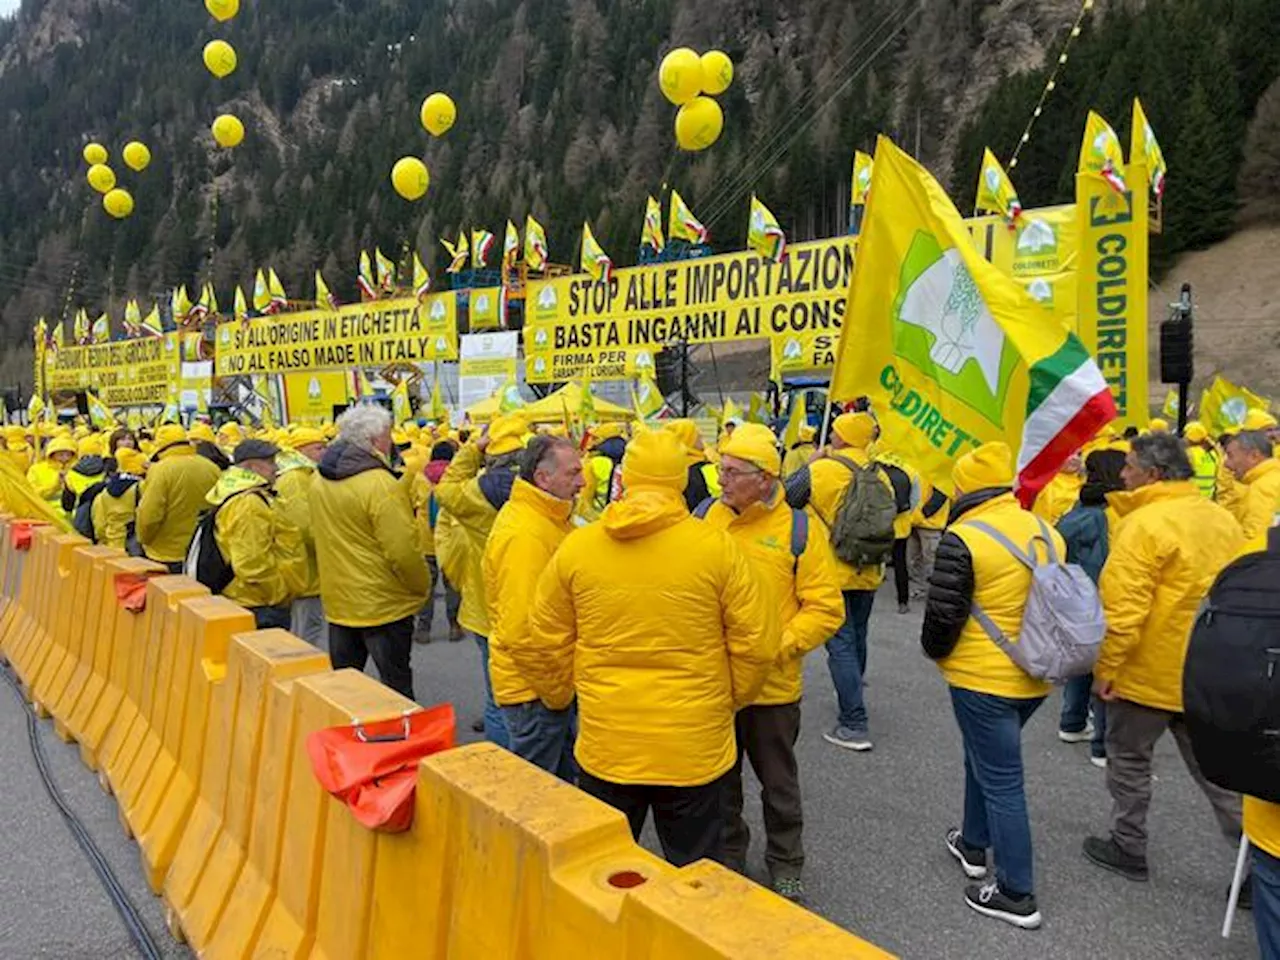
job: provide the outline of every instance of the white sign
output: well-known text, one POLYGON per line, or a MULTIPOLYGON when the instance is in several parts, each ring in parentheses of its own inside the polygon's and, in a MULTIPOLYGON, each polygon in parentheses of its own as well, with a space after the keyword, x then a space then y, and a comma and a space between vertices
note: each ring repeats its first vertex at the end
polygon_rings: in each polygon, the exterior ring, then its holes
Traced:
POLYGON ((494 331, 496 332, 471 334, 460 337, 459 369, 459 405, 463 410, 493 395, 510 378, 514 380, 518 347, 518 334, 513 331, 494 331))

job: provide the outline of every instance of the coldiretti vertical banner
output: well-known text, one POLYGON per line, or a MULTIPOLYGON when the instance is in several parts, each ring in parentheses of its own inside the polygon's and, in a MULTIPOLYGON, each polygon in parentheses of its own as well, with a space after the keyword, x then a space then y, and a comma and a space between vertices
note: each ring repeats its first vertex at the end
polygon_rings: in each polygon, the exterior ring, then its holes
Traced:
POLYGON ((1128 166, 1126 189, 1118 192, 1103 176, 1085 171, 1077 174, 1077 214, 1080 241, 1077 306, 1080 339, 1091 353, 1114 395, 1119 424, 1146 427, 1149 416, 1147 309, 1148 260, 1148 190, 1145 164, 1135 163, 1128 166))

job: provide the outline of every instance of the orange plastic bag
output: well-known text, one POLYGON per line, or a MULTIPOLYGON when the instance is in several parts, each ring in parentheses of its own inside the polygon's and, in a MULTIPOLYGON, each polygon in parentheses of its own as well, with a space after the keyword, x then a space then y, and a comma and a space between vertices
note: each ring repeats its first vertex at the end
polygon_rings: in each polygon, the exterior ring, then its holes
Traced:
POLYGON ((115 574, 114 583, 117 600, 123 609, 133 613, 140 613, 146 609, 146 598, 147 582, 153 575, 158 575, 160 571, 149 571, 144 573, 115 574))
POLYGON ((11 543, 16 550, 25 551, 30 549, 33 539, 32 528, 49 525, 44 521, 37 521, 19 520, 11 523, 11 543))
POLYGON ((347 805, 358 822, 370 829, 382 832, 403 832, 412 825, 418 762, 424 757, 455 746, 455 714, 451 704, 443 704, 407 713, 401 718, 366 724, 359 722, 312 732, 307 739, 307 748, 315 776, 324 789, 347 805))

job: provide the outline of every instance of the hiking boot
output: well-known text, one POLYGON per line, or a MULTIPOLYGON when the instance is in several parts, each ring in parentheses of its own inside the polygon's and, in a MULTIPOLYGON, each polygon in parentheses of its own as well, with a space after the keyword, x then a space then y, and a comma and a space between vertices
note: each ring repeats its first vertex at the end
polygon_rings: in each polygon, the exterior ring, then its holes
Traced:
POLYGON ((1149 878, 1148 866, 1145 858, 1128 854, 1121 850, 1111 838, 1103 839, 1095 837, 1087 837, 1083 844, 1084 855, 1095 864, 1136 882, 1146 882, 1149 878))
POLYGON ((898 608, 898 614, 907 614, 911 611, 908 603, 899 603, 898 608))
POLYGON ((431 642, 430 629, 430 625, 416 625, 412 639, 415 644, 426 644, 431 642))
POLYGON ((1059 728, 1058 735, 1059 740, 1065 743, 1072 744, 1087 742, 1091 741, 1094 734, 1094 726, 1090 723, 1086 723, 1085 727, 1079 731, 1066 731, 1059 728))
POLYGON ((805 889, 802 880, 798 878, 779 878, 774 880, 772 886, 775 893, 794 903, 802 903, 805 898, 805 889))
POLYGON ((824 740, 837 746, 857 752, 866 752, 872 750, 873 746, 866 730, 853 730, 839 725, 833 730, 822 735, 824 740))
POLYGON ((970 845, 964 840, 961 829, 953 828, 946 833, 945 842, 947 848, 960 864, 966 876, 970 879, 981 879, 987 876, 987 865, 986 850, 970 845))
POLYGON ((968 906, 982 915, 1002 920, 1022 929, 1036 929, 1040 927, 1042 918, 1033 895, 1011 896, 1000 889, 996 881, 980 885, 976 884, 967 886, 965 893, 965 900, 968 906))

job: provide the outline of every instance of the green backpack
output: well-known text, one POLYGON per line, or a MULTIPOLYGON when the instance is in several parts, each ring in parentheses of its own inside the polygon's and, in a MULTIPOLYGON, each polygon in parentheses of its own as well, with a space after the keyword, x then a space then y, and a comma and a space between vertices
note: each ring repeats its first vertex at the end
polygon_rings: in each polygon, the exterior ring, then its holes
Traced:
POLYGON ((853 476, 838 505, 834 517, 828 524, 833 551, 838 559, 852 566, 861 567, 883 564, 891 557, 894 541, 894 521, 898 511, 894 492, 881 476, 881 467, 874 463, 864 468, 843 457, 830 454, 830 458, 850 470, 853 476))

